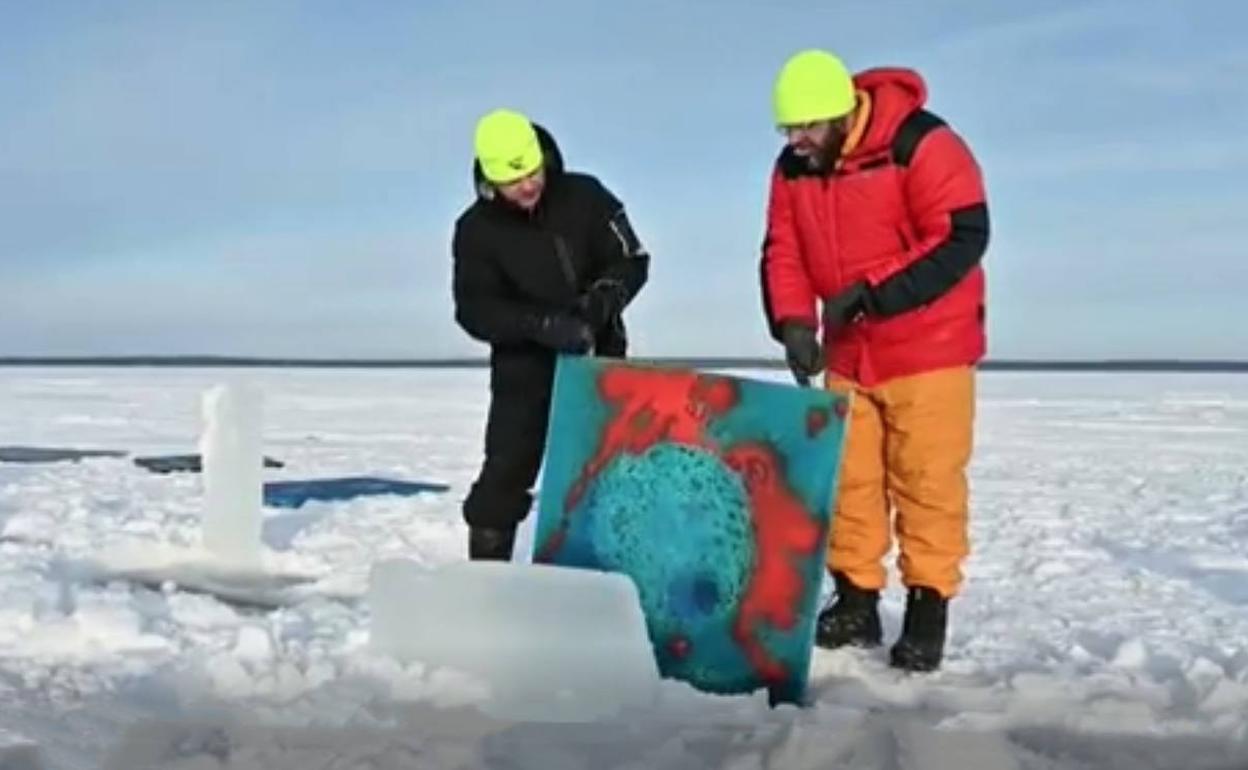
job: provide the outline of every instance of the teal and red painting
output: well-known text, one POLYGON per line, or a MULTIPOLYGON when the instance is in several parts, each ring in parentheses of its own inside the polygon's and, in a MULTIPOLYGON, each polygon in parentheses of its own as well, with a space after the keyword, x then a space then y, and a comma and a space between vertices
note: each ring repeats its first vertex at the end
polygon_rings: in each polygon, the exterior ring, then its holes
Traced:
POLYGON ((533 561, 629 574, 637 586, 660 673, 712 693, 733 694, 767 688, 772 702, 801 702, 805 692, 828 533, 846 426, 847 397, 823 390, 677 368, 626 363, 615 359, 561 357, 557 369, 534 543, 533 561))

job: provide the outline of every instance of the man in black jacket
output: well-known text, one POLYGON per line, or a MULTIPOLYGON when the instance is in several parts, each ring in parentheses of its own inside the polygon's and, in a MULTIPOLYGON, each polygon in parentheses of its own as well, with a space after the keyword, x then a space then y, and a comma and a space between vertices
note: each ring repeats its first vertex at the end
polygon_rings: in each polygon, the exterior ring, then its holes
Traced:
POLYGON ((469 558, 509 560, 517 526, 527 515, 544 451, 556 356, 561 353, 625 357, 627 342, 622 313, 648 279, 649 256, 633 232, 620 201, 593 176, 566 171, 556 142, 545 129, 512 110, 495 110, 481 119, 476 129, 474 175, 477 198, 456 220, 452 249, 454 262, 453 292, 457 322, 470 336, 491 345, 490 406, 486 429, 484 464, 464 503, 463 512, 469 527, 469 558))

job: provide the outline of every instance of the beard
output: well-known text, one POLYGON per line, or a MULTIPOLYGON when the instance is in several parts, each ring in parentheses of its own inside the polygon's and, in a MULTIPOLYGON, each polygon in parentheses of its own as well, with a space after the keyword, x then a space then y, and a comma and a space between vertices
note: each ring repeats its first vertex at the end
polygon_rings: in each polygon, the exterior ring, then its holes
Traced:
POLYGON ((840 157, 848 136, 847 127, 840 123, 832 125, 822 142, 801 141, 794 147, 798 154, 806 158, 811 167, 816 170, 825 171, 832 169, 840 157))

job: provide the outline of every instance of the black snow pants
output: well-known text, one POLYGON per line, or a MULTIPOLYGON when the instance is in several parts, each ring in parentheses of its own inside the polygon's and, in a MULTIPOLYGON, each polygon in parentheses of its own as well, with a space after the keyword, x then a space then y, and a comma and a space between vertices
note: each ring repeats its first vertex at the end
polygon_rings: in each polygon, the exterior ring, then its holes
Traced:
POLYGON ((533 489, 545 451, 555 360, 554 353, 530 349, 523 352, 494 353, 491 363, 491 398, 485 432, 483 465, 463 504, 464 519, 470 527, 505 530, 514 528, 527 517, 533 502, 533 489))

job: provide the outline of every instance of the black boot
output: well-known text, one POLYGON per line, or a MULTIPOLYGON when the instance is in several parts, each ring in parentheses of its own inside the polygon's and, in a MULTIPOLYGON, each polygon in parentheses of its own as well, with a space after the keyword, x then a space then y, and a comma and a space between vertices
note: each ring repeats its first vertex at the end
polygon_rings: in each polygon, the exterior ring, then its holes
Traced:
POLYGON ((861 589, 853 585, 844 574, 837 572, 832 574, 836 582, 837 599, 834 605, 819 614, 816 625, 816 644, 822 648, 833 649, 848 645, 869 648, 879 646, 882 640, 882 630, 877 608, 879 596, 879 591, 861 589))
POLYGON ((469 560, 490 560, 509 561, 512 556, 515 534, 515 529, 496 529, 476 527, 470 527, 469 536, 469 560))
POLYGON ((947 600, 933 589, 925 587, 912 587, 907 594, 906 609, 901 636, 891 650, 891 666, 909 671, 926 672, 937 670, 942 661, 947 625, 947 600))

